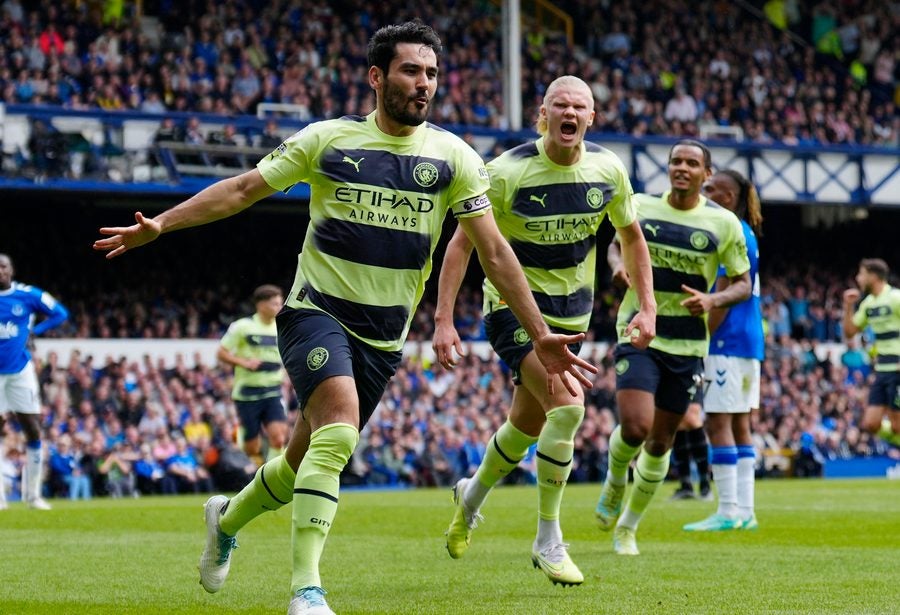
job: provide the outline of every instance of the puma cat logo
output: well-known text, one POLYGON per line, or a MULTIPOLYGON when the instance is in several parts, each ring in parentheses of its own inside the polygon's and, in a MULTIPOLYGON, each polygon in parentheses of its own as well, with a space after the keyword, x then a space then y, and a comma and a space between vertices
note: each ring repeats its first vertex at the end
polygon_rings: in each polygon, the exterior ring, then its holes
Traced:
POLYGON ((541 197, 537 197, 537 196, 533 194, 529 196, 529 201, 534 201, 540 203, 540 204, 544 209, 546 207, 545 202, 546 196, 547 198, 547 193, 544 193, 541 197))
POLYGON ((346 162, 354 166, 358 174, 359 171, 359 165, 365 158, 363 157, 356 161, 349 157, 350 156, 345 155, 342 160, 342 162, 346 162))
POLYGON ((659 229, 660 229, 660 225, 652 225, 648 223, 645 223, 644 228, 648 230, 652 234, 654 238, 656 237, 659 229))

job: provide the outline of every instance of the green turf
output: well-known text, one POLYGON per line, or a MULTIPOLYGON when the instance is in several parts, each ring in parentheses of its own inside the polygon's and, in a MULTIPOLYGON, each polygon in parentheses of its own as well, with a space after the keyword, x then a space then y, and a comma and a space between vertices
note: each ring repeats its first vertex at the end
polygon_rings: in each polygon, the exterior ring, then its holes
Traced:
MULTIPOLYGON (((562 613, 900 613, 897 558, 900 553, 900 481, 771 480, 758 482, 757 503, 760 531, 689 535, 679 528, 713 511, 714 503, 666 501, 675 486, 665 484, 638 531, 639 557, 618 557, 611 552, 611 536, 595 528, 592 513, 599 486, 571 486, 564 501, 563 524, 572 557, 586 575, 583 587, 553 586, 531 566, 529 554, 535 526, 536 491, 532 488, 496 489, 483 511, 487 520, 475 533, 470 550, 461 561, 451 560, 444 549, 443 532, 452 514, 448 491, 345 492, 321 567, 330 605, 337 613, 562 613)), ((198 584, 196 566, 203 541, 202 498, 173 497, 77 502, 54 501, 52 512, 28 511, 19 503, 0 513, 0 614, 286 613, 290 578, 290 508, 263 516, 241 532, 229 582, 219 594, 207 595, 198 584)))

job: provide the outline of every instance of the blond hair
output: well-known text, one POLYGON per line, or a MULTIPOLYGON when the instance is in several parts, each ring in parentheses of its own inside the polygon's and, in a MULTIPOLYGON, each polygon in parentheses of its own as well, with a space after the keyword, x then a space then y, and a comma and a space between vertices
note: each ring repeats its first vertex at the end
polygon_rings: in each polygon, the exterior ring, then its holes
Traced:
MULTIPOLYGON (((564 75, 552 81, 547 88, 542 101, 541 109, 544 109, 546 104, 551 101, 555 94, 557 89, 568 86, 575 88, 583 88, 585 92, 591 100, 591 105, 593 105, 593 94, 586 82, 579 78, 573 75, 564 75)), ((542 136, 546 135, 548 131, 548 122, 544 113, 539 113, 535 126, 535 130, 542 136)))

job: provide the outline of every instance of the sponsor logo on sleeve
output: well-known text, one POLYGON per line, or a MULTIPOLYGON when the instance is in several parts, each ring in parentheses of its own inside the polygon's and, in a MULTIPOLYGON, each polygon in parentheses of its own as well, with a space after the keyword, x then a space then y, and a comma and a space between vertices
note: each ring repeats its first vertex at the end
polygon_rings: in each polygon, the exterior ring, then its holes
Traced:
POLYGON ((463 208, 467 211, 477 211, 486 207, 490 206, 490 201, 486 195, 481 195, 481 196, 471 199, 464 201, 463 208))

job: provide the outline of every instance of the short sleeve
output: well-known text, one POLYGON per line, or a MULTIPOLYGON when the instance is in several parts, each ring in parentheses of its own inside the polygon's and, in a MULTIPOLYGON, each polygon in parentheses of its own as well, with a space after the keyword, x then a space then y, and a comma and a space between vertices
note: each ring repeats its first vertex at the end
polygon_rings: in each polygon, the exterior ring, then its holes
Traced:
POLYGON ((623 228, 632 224, 637 219, 637 204, 629 177, 622 162, 616 156, 615 161, 615 169, 616 173, 615 182, 615 196, 611 202, 608 209, 608 218, 615 228, 623 228))
POLYGON ((314 183, 314 162, 317 158, 322 142, 321 136, 322 132, 320 124, 310 124, 290 137, 259 162, 257 168, 268 185, 276 190, 285 192, 298 183, 314 183))
POLYGON ((746 242, 740 222, 736 216, 729 214, 726 220, 727 228, 727 240, 723 243, 719 253, 720 264, 728 277, 735 277, 741 275, 750 270, 750 264, 747 252, 746 242))
POLYGON ((502 167, 495 163, 501 159, 498 157, 487 164, 486 168, 488 173, 490 186, 486 194, 490 201, 495 217, 502 216, 510 210, 512 197, 507 192, 508 181, 502 172, 502 167))
POLYGON ((226 332, 221 339, 221 346, 233 354, 235 354, 238 350, 240 345, 241 335, 240 336, 241 321, 239 320, 230 324, 226 332))
POLYGON ((486 194, 490 188, 489 174, 480 156, 470 147, 460 140, 454 151, 454 176, 450 186, 448 195, 451 210, 456 217, 482 215, 490 210, 491 202, 486 194))

